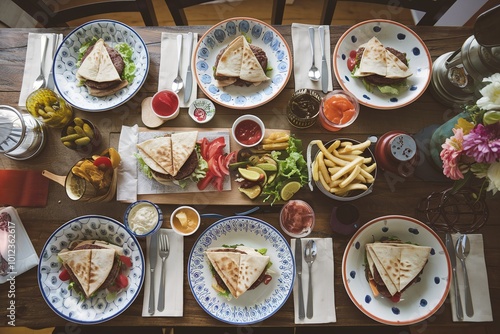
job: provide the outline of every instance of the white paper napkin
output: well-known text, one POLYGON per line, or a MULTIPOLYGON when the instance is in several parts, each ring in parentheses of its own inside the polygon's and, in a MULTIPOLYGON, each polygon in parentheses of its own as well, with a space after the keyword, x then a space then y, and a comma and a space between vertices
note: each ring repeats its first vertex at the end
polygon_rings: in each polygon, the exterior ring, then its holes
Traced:
POLYGON ((0 223, 0 252, 2 256, 9 264, 8 271, 9 273, 5 276, 0 275, 0 284, 4 283, 8 280, 20 275, 25 272, 34 267, 38 264, 39 259, 27 233, 15 208, 11 207, 0 208, 0 215, 2 219, 0 223), (14 254, 15 261, 11 261, 14 254))
MULTIPOLYGON (((169 33, 163 32, 161 38, 161 54, 159 75, 158 90, 171 89, 172 83, 177 76, 178 60, 177 33, 169 33)), ((188 64, 193 59, 189 59, 189 51, 188 34, 182 34, 183 38, 181 56, 181 63, 180 74, 184 83, 184 88, 179 93, 180 103, 180 107, 189 107, 197 97, 197 82, 194 76, 194 65, 191 66, 193 78, 191 95, 189 100, 186 104, 184 101, 184 97, 186 82, 186 75, 188 64)), ((198 35, 197 33, 193 33, 193 56, 195 51, 198 35)))
MULTIPOLYGON (((313 308, 314 310, 312 319, 305 318, 301 320, 298 317, 298 279, 295 280, 293 290, 295 320, 295 324, 308 324, 329 323, 336 322, 336 317, 334 293, 334 266, 333 243, 332 238, 304 238, 300 239, 291 239, 291 249, 295 251, 295 243, 302 240, 302 251, 304 251, 307 241, 312 239, 316 242, 317 248, 317 256, 315 261, 312 266, 313 294, 313 308)), ((302 280, 304 303, 304 309, 307 313, 307 303, 308 291, 309 273, 308 266, 303 255, 302 260, 302 280)))
MULTIPOLYGON (((474 311, 473 317, 468 317, 465 311, 465 296, 464 279, 462 267, 460 261, 457 256, 457 265, 456 267, 458 283, 464 316, 463 321, 474 322, 484 322, 493 321, 492 310, 491 306, 487 272, 484 254, 483 238, 482 234, 468 234, 470 242, 470 253, 467 257, 466 264, 474 311)), ((455 297, 454 289, 450 288, 450 298, 452 309, 453 322, 459 321, 456 316, 455 297)), ((455 246, 460 234, 452 234, 452 238, 455 246)))
MULTIPOLYGON (((331 65, 330 29, 327 25, 324 26, 325 30, 324 36, 319 36, 318 25, 312 25, 293 23, 292 26, 292 38, 294 61, 294 71, 295 89, 297 90, 305 88, 320 90, 322 89, 321 80, 315 82, 309 79, 308 75, 308 71, 312 63, 312 55, 310 46, 309 27, 311 26, 315 28, 314 41, 315 39, 315 64, 321 72, 321 61, 322 57, 320 45, 320 38, 323 37, 325 42, 325 53, 328 69, 328 91, 333 90, 331 65)), ((321 75, 325 75, 323 72, 321 75)))
MULTIPOLYGON (((63 34, 56 34, 48 33, 44 34, 36 33, 29 33, 23 79, 18 105, 24 108, 26 99, 31 92, 33 92, 33 83, 40 73, 40 64, 42 59, 41 48, 41 36, 44 35, 48 38, 46 56, 44 64, 44 72, 47 82, 49 82, 49 76, 52 66, 54 53, 56 49, 62 42, 63 38, 63 34)), ((53 83, 47 87, 49 88, 54 89, 53 83)))
POLYGON ((118 151, 121 157, 122 157, 120 165, 118 168, 117 191, 117 201, 129 203, 135 202, 137 199, 137 173, 136 162, 137 160, 134 155, 137 150, 136 146, 138 141, 138 124, 131 127, 127 126, 123 126, 120 135, 118 147, 118 151))
POLYGON ((165 263, 165 309, 161 312, 157 310, 158 298, 161 277, 162 263, 160 256, 157 254, 157 263, 154 272, 155 290, 155 312, 152 316, 148 312, 151 272, 150 273, 149 247, 151 236, 147 237, 146 268, 146 272, 144 286, 144 296, 142 314, 143 317, 179 317, 183 316, 183 287, 184 281, 183 277, 184 259, 183 255, 184 243, 183 236, 180 236, 171 229, 162 228, 161 231, 165 231, 168 235, 170 248, 170 253, 165 263))

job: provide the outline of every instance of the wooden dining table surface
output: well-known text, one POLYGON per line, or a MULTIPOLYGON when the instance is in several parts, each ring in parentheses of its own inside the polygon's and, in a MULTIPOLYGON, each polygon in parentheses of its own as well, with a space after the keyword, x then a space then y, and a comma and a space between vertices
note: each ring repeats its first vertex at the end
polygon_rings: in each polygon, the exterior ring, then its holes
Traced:
MULTIPOLYGON (((268 128, 288 130, 303 141, 304 147, 313 139, 329 140, 340 137, 351 138, 361 141, 372 135, 378 136, 396 129, 413 135, 431 124, 441 124, 461 110, 442 105, 433 95, 430 87, 415 102, 396 110, 378 110, 361 106, 360 115, 352 125, 336 133, 323 130, 319 123, 307 129, 296 129, 287 122, 286 105, 295 89, 293 74, 284 90, 270 102, 251 110, 236 110, 217 105, 215 118, 207 124, 195 125, 184 108, 176 119, 163 125, 170 127, 229 128, 235 119, 246 112, 258 115, 268 128)), ((104 137, 103 147, 116 147, 122 125, 144 125, 141 120, 141 103, 146 97, 150 97, 158 90, 161 32, 184 33, 190 31, 203 34, 210 26, 188 26, 184 27, 134 27, 144 40, 150 53, 150 67, 146 82, 134 97, 124 105, 109 111, 98 113, 83 112, 75 108, 75 116, 89 119, 97 125, 104 137)), ((60 184, 51 181, 47 206, 42 208, 18 207, 18 212, 37 253, 41 252, 45 242, 58 227, 75 217, 90 214, 106 215, 121 221, 128 204, 114 200, 106 203, 84 203, 71 201, 60 184)), ((372 193, 351 203, 359 209, 361 224, 381 216, 397 214, 417 218, 416 208, 420 200, 435 192, 445 190, 453 185, 449 182, 427 182, 416 177, 400 178, 380 170, 372 193)), ((334 233, 329 224, 332 208, 340 203, 325 196, 317 189, 311 191, 305 186, 294 198, 303 199, 313 207, 316 217, 316 224, 310 237, 333 238, 335 304, 337 321, 326 326, 376 326, 380 324, 361 312, 350 299, 343 285, 341 271, 342 257, 350 237, 334 233)), ((37 29, 25 29, 9 28, 0 30, 0 104, 17 107, 22 81, 29 33, 59 32, 67 35, 71 28, 37 29)), ((102 325, 122 326, 229 326, 213 318, 201 308, 191 293, 186 272, 184 272, 184 317, 142 317, 143 291, 126 311, 102 325)), ((52 311, 43 299, 37 280, 37 267, 17 276, 15 282, 15 306, 16 325, 37 328, 64 326, 67 322, 52 311)), ((26 161, 11 160, 4 156, 0 157, 0 169, 47 170, 59 175, 65 175, 74 162, 82 157, 79 153, 68 149, 60 143, 60 130, 48 129, 47 143, 41 154, 26 161)), ((494 319, 500 319, 500 308, 496 301, 500 300, 500 207, 498 201, 487 200, 490 214, 484 226, 476 232, 483 234, 485 258, 494 319)), ((429 50, 433 60, 445 53, 457 50, 474 31, 469 27, 416 27, 411 27, 422 39, 429 50)), ((453 322, 450 302, 448 297, 441 308, 427 320, 412 326, 413 331, 451 333, 476 330, 492 333, 497 326, 495 322, 473 323, 453 322)), ((270 206, 259 201, 250 201, 245 205, 211 205, 209 201, 193 205, 202 213, 217 213, 228 215, 257 206, 269 208, 268 212, 259 211, 251 215, 271 224, 279 230, 279 205, 270 206)), ((295 327, 293 299, 291 295, 279 311, 255 326, 282 327, 295 327)), ((193 235, 184 238, 184 268, 187 268, 188 255, 198 236, 216 220, 203 218, 200 229, 193 235)), ((9 289, 8 283, 0 286, 0 326, 8 326, 7 296, 9 289)), ((331 50, 349 26, 330 26, 331 50)), ((292 48, 291 26, 275 26, 292 48)), ((178 204, 160 204, 166 218, 178 204)), ((332 72, 334 88, 340 87, 332 72)), ((141 245, 146 254, 145 240, 140 240, 141 245)), ((198 89, 198 96, 203 98, 203 93, 198 89)), ((169 222, 165 221, 163 227, 169 227, 169 222)), ((217 196, 216 192, 207 196, 217 196)))

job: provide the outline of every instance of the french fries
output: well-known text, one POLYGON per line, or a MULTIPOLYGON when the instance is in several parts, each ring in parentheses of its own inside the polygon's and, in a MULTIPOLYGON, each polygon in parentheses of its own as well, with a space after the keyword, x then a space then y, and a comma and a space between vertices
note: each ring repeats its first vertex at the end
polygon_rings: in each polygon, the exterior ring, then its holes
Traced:
POLYGON ((321 141, 318 140, 311 142, 317 145, 320 151, 318 153, 312 164, 312 174, 314 181, 319 182, 327 191, 340 196, 346 196, 350 191, 357 190, 367 190, 369 185, 376 180, 372 174, 376 167, 376 163, 369 157, 362 156, 365 150, 370 146, 371 142, 367 139, 364 143, 355 144, 351 142, 337 140, 326 148, 321 141))
POLYGON ((283 132, 277 131, 279 132, 274 132, 268 135, 267 137, 263 138, 261 145, 257 146, 261 149, 266 151, 281 150, 285 150, 288 148, 288 144, 290 136, 287 132, 283 132))

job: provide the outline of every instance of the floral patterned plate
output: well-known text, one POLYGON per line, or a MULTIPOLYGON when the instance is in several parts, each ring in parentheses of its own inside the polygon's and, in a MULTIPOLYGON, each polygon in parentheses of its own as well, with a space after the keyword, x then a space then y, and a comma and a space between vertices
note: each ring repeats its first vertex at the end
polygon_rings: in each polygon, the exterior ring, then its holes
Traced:
POLYGON ((271 316, 281 308, 291 294, 295 275, 295 266, 290 246, 280 232, 269 224, 261 220, 250 217, 237 216, 222 219, 213 224, 202 233, 193 246, 188 262, 188 279, 192 293, 199 304, 208 314, 221 321, 236 325, 246 325, 259 322, 271 316), (268 285, 262 284, 255 289, 248 291, 237 299, 233 298, 229 301, 224 297, 220 296, 212 287, 213 278, 204 252, 208 247, 241 244, 258 249, 267 248, 267 254, 273 263, 270 268, 272 279, 268 285))
POLYGON ((145 43, 139 35, 130 27, 120 22, 111 20, 95 20, 84 24, 78 27, 68 34, 56 52, 53 65, 54 82, 58 92, 67 102, 78 109, 90 112, 99 112, 109 110, 117 107, 125 103, 129 100, 139 91, 146 79, 149 69, 149 54, 145 43), (79 85, 78 79, 76 78, 78 55, 80 46, 95 37, 99 38, 103 38, 106 43, 112 47, 119 43, 126 42, 134 49, 132 58, 136 66, 135 77, 132 83, 114 94, 103 97, 96 97, 88 94, 87 88, 79 85))
POLYGON ((379 322, 390 325, 409 325, 425 320, 436 312, 445 301, 450 287, 451 265, 449 257, 444 244, 439 237, 430 227, 415 219, 408 217, 395 215, 377 218, 363 225, 353 236, 349 242, 344 253, 342 263, 342 276, 344 285, 349 296, 356 306, 369 317, 379 322), (431 254, 421 276, 419 281, 410 286, 403 292, 400 302, 394 303, 387 298, 374 296, 365 276, 365 244, 378 240, 384 236, 388 237, 395 236, 404 242, 409 242, 424 246, 432 247, 431 254))
POLYGON ((429 51, 420 37, 413 31, 407 27, 394 21, 376 19, 362 22, 353 26, 342 35, 337 43, 332 57, 334 72, 338 82, 343 89, 353 94, 362 105, 377 109, 395 109, 408 105, 420 97, 426 89, 431 80, 432 62, 429 51), (361 79, 352 77, 347 65, 348 59, 351 52, 356 50, 375 35, 385 47, 391 47, 406 54, 410 70, 414 73, 407 80, 409 88, 398 96, 383 94, 377 89, 371 92, 366 89, 361 79))
POLYGON ((145 263, 142 250, 136 238, 127 231, 124 225, 113 219, 104 216, 94 215, 88 215, 75 218, 59 227, 50 237, 42 249, 38 269, 38 282, 43 298, 49 306, 56 314, 69 321, 81 324, 98 324, 114 318, 126 310, 133 302, 140 292, 143 283, 145 263), (120 292, 115 296, 107 296, 105 291, 98 292, 96 296, 85 300, 80 300, 80 296, 68 288, 68 282, 61 281, 58 276, 62 265, 58 260, 57 254, 75 240, 87 240, 96 239, 109 242, 123 247, 124 254, 132 258, 132 266, 128 272, 129 285, 125 290, 120 292))
POLYGON ((264 104, 270 101, 281 92, 289 80, 292 70, 292 60, 290 48, 280 33, 267 23, 252 18, 238 17, 225 20, 211 27, 201 38, 194 53, 194 70, 198 85, 205 94, 216 103, 234 109, 250 109, 264 104), (273 69, 265 74, 272 79, 257 86, 243 87, 232 85, 222 88, 217 88, 213 73, 213 69, 217 55, 224 48, 234 39, 243 34, 251 44, 255 45, 265 50, 268 60, 268 68, 273 69))

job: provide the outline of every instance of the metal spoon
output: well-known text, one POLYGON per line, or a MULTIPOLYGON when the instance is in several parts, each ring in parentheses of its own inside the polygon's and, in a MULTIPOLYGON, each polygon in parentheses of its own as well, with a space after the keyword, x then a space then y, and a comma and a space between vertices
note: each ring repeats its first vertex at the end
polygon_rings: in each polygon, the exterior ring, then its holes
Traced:
POLYGON ((321 76, 321 72, 319 70, 315 65, 315 59, 314 38, 314 27, 309 27, 310 44, 311 48, 312 58, 312 63, 311 67, 308 72, 308 76, 310 80, 314 81, 318 81, 319 80, 321 76))
POLYGON ((177 76, 174 80, 172 84, 172 90, 176 93, 177 93, 183 88, 184 84, 182 78, 180 74, 181 61, 182 43, 183 36, 180 33, 177 37, 178 58, 178 65, 177 76))
POLYGON ((33 87, 34 90, 37 90, 46 86, 46 81, 45 76, 44 69, 48 40, 47 36, 43 35, 41 37, 41 56, 42 54, 40 69, 40 73, 38 77, 35 80, 33 87))
POLYGON ((472 317, 474 313, 471 295, 469 282, 466 265, 465 261, 470 251, 470 245, 469 238, 465 235, 461 235, 457 241, 456 246, 456 256, 460 259, 463 270, 463 273, 465 285, 465 304, 466 312, 467 316, 472 317))
POLYGON ((312 318, 313 314, 313 303, 312 278, 311 269, 312 265, 316 258, 317 254, 317 248, 316 244, 314 240, 309 240, 305 246, 304 255, 304 259, 308 265, 309 273, 308 289, 307 308, 306 315, 308 319, 312 318))

